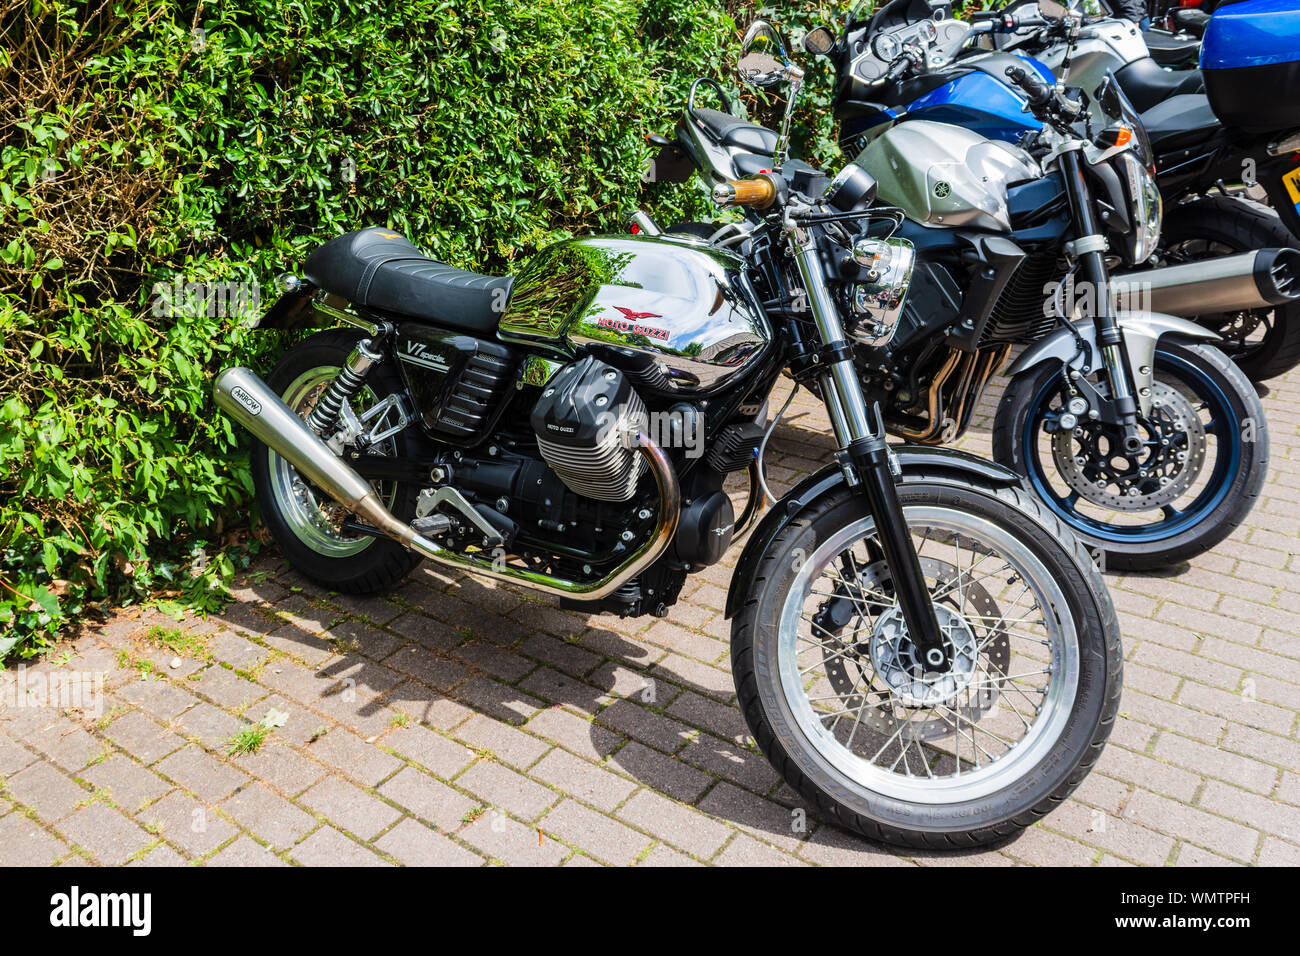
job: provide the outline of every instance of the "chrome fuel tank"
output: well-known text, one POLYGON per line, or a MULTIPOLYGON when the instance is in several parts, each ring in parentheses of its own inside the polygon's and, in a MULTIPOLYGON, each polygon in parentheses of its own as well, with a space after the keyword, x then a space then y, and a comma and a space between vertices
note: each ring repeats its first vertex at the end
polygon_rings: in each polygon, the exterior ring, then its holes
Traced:
POLYGON ((592 237, 561 242, 542 250, 518 276, 499 327, 502 340, 564 353, 594 352, 612 365, 637 373, 638 390, 665 395, 705 395, 721 387, 756 360, 771 346, 773 334, 740 258, 692 240, 655 237, 592 237))
POLYGON ((1034 159, 1016 146, 988 139, 961 127, 925 120, 912 120, 895 125, 868 144, 854 161, 877 179, 879 202, 900 207, 912 221, 939 228, 975 228, 1006 232, 1012 231, 1007 206, 1007 186, 1040 177, 1043 173, 1034 159))

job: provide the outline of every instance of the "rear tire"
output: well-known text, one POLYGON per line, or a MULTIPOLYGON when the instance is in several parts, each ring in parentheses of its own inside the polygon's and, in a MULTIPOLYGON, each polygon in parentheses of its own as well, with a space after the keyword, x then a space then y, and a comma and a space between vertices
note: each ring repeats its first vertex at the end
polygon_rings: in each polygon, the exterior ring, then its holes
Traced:
MULTIPOLYGON (((260 442, 255 444, 251 461, 257 500, 261 514, 286 559, 295 570, 329 590, 357 594, 377 593, 391 588, 417 566, 421 558, 390 539, 347 534, 333 529, 342 509, 300 477, 294 468, 260 442)), ((315 334, 288 351, 266 380, 269 387, 304 418, 363 335, 358 331, 332 330, 315 334)), ((418 488, 402 482, 377 488, 384 503, 400 520, 409 521, 414 515, 418 488)), ((377 401, 403 388, 395 372, 383 362, 370 370, 363 394, 377 401)), ((401 456, 411 451, 412 436, 403 433, 385 442, 389 453, 401 456)), ((371 402, 354 401, 354 406, 362 409, 371 402)))
MULTIPOLYGON (((1265 207, 1232 197, 1209 197, 1175 206, 1166 216, 1162 230, 1161 249, 1173 263, 1268 248, 1300 248, 1300 243, 1276 214, 1265 207)), ((1300 303, 1230 315, 1194 316, 1189 318, 1218 332, 1231 327, 1231 321, 1270 322, 1270 326, 1261 338, 1235 341, 1227 337, 1218 346, 1233 359, 1251 381, 1258 382, 1281 375, 1300 363, 1300 303)))
MULTIPOLYGON (((801 667, 798 632, 822 633, 789 611, 819 601, 818 574, 838 561, 845 570, 841 538, 852 538, 869 518, 861 496, 842 486, 814 501, 772 538, 758 561, 748 594, 732 625, 732 663, 740 705, 756 742, 789 784, 829 818, 872 839, 913 848, 964 849, 1006 840, 1054 809, 1082 782, 1100 755, 1117 713, 1121 688, 1122 655, 1116 614, 1101 578, 1073 536, 1024 492, 910 475, 898 489, 910 528, 962 526, 953 546, 960 552, 962 540, 1004 548, 1015 556, 1007 564, 1043 606, 1044 634, 1053 635, 1052 651, 1022 656, 1031 641, 1007 650, 1001 666, 1017 661, 1016 679, 1046 653, 1059 666, 1058 677, 1043 678, 1049 690, 1059 684, 1061 695, 1040 697, 1043 706, 1025 730, 1024 750, 1009 749, 1000 759, 1016 758, 1009 764, 986 763, 977 783, 932 774, 962 762, 961 709, 972 705, 956 697, 930 708, 905 701, 901 718, 887 686, 881 703, 855 708, 878 738, 911 727, 918 740, 916 755, 902 757, 909 776, 865 758, 876 744, 866 744, 855 764, 853 726, 846 743, 836 712, 810 703, 827 699, 819 692, 818 654, 828 674, 838 653, 813 647, 812 669, 801 667), (953 714, 957 733, 943 737, 943 709, 953 714), (793 688, 811 672, 804 698, 793 688), (945 747, 957 747, 956 764, 945 747), (930 778, 916 771, 929 766, 930 778)), ((853 665, 864 678, 868 662, 874 666, 870 684, 836 684, 832 707, 871 699, 880 670, 874 667, 889 610, 877 613, 865 650, 860 626, 848 638, 856 644, 853 665)), ((924 558, 929 538, 921 550, 928 584, 939 602, 967 605, 979 579, 970 563, 957 564, 958 600, 953 602, 951 581, 941 584, 948 541, 938 545, 939 557, 924 558)), ((988 633, 972 653, 993 655, 998 643, 1023 640, 989 622, 1016 585, 995 580, 983 594, 983 610, 961 620, 988 633)), ((1029 710, 1001 680, 973 680, 965 688, 985 686, 984 713, 975 722, 1003 720, 993 706, 1003 697, 1012 710, 1029 710)), ((852 566, 856 581, 879 580, 881 562, 852 566)), ((880 593, 860 585, 852 603, 887 605, 871 596, 880 593)), ((967 736, 992 749, 992 740, 973 728, 967 736)), ((1017 615, 1012 631, 1031 626, 1017 615)), ((841 617, 837 637, 848 627, 841 617)))

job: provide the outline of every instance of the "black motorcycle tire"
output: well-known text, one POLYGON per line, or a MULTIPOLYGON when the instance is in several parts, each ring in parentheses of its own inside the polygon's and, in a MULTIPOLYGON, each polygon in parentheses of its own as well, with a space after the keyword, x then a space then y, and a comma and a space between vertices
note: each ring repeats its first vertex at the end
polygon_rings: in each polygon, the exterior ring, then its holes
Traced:
MULTIPOLYGON (((1220 391, 1230 409, 1226 412, 1234 423, 1255 422, 1251 441, 1242 441, 1241 460, 1220 503, 1203 518, 1184 531, 1159 541, 1118 543, 1092 534, 1070 522, 1071 531, 1091 550, 1104 553, 1105 569, 1143 571, 1167 568, 1213 549, 1243 522, 1260 496, 1267 473, 1269 444, 1265 414, 1257 392, 1239 368, 1217 347, 1165 337, 1157 345, 1154 362, 1157 372, 1172 364, 1193 365, 1220 391)), ((1006 389, 995 418, 993 434, 993 458, 1028 479, 1031 472, 1025 446, 1026 421, 1036 396, 1060 375, 1060 365, 1048 361, 1016 377, 1006 389)))
MULTIPOLYGON (((422 558, 388 538, 355 536, 354 542, 340 541, 338 547, 357 550, 347 554, 334 554, 321 550, 336 546, 325 531, 322 538, 301 519, 308 510, 285 497, 282 467, 290 467, 259 442, 254 445, 251 461, 257 503, 262 517, 285 558, 295 570, 329 590, 352 594, 378 593, 392 588, 418 565, 422 558)), ((321 377, 324 369, 340 369, 362 336, 362 332, 337 329, 316 333, 289 350, 266 379, 267 385, 288 402, 290 389, 305 376, 321 377)), ((399 519, 409 522, 414 516, 418 488, 408 483, 396 483, 380 496, 399 519)), ((371 368, 365 386, 377 401, 404 388, 395 370, 384 362, 371 368)), ((413 438, 405 432, 391 439, 396 456, 412 453, 413 438)), ((311 406, 294 409, 305 416, 311 406)), ((312 489, 319 499, 328 500, 320 491, 312 489)))
POLYGON ((755 741, 787 783, 824 816, 871 839, 914 849, 951 850, 1000 843, 1041 819, 1065 800, 1097 763, 1118 712, 1122 682, 1122 649, 1116 612, 1096 567, 1074 537, 1027 493, 910 472, 898 488, 902 507, 937 506, 964 511, 1012 532, 1057 580, 1077 631, 1080 671, 1069 717, 1050 752, 1007 786, 967 800, 945 804, 909 801, 868 789, 835 768, 798 725, 777 674, 777 644, 784 599, 796 585, 800 560, 841 528, 867 514, 861 495, 841 486, 812 502, 768 542, 756 566, 749 592, 731 625, 732 667, 740 705, 755 741))
MULTIPOLYGON (((1161 243, 1162 248, 1193 240, 1207 240, 1239 254, 1265 248, 1300 248, 1300 243, 1276 214, 1267 209, 1236 198, 1215 196, 1173 206, 1164 220, 1161 243)), ((1238 353, 1224 348, 1251 381, 1258 382, 1279 376, 1300 364, 1300 302, 1273 308, 1273 326, 1257 344, 1238 353)), ((1202 319, 1191 317, 1195 321, 1214 327, 1202 319)))

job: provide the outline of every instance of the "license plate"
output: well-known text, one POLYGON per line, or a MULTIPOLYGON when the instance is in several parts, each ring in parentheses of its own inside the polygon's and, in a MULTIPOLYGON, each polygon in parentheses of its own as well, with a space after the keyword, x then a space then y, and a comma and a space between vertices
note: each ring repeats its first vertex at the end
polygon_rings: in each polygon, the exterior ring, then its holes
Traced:
POLYGON ((1282 180, 1287 190, 1289 198, 1294 204, 1298 213, 1300 213, 1300 165, 1294 169, 1283 175, 1282 180))

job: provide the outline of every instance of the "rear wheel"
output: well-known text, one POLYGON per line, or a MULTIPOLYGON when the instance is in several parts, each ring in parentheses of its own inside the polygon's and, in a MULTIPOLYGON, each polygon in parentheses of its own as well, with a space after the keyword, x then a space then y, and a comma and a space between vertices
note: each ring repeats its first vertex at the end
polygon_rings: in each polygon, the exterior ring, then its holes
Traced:
MULTIPOLYGON (((345 516, 343 508, 303 478, 292 465, 260 443, 255 444, 252 456, 252 468, 258 503, 264 520, 288 562, 300 573, 327 588, 345 593, 371 593, 386 590, 402 579, 421 559, 394 541, 346 531, 341 526, 345 516)), ((311 336, 285 354, 266 382, 295 412, 305 419, 362 336, 359 332, 332 330, 311 336)), ((353 399, 353 410, 358 413, 402 387, 395 374, 381 364, 371 369, 365 388, 353 399)), ((399 518, 408 522, 414 515, 418 489, 406 483, 380 482, 374 484, 382 502, 399 518)), ((402 455, 408 452, 409 437, 401 433, 369 449, 371 454, 402 455)))
POLYGON ((1000 842, 1056 807, 1085 777, 1100 754, 1118 709, 1122 663, 1117 619, 1104 584, 1075 539, 1023 492, 910 478, 899 487, 900 500, 954 665, 944 673, 926 673, 918 666, 879 545, 876 527, 860 495, 841 487, 812 503, 773 537, 760 558, 744 607, 732 623, 732 662, 740 703, 754 738, 788 783, 841 825, 883 841, 913 847, 953 848, 1000 842))
MULTIPOLYGON (((1231 197, 1211 197, 1175 206, 1167 215, 1163 224, 1161 250, 1170 265, 1268 248, 1300 247, 1300 243, 1275 213, 1255 204, 1231 197)), ((1252 381, 1261 381, 1283 374, 1300 363, 1300 302, 1290 305, 1188 317, 1224 336, 1220 346, 1252 381)))

